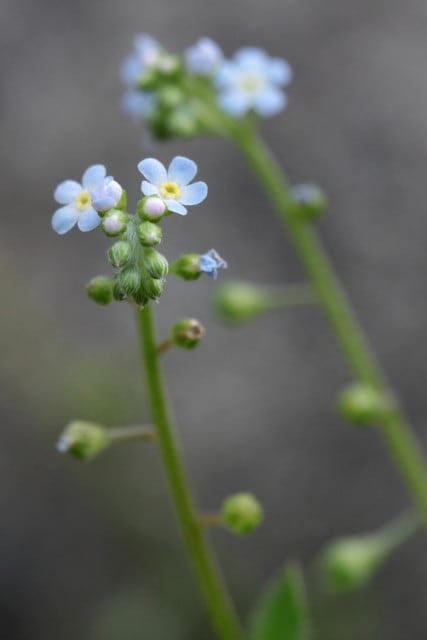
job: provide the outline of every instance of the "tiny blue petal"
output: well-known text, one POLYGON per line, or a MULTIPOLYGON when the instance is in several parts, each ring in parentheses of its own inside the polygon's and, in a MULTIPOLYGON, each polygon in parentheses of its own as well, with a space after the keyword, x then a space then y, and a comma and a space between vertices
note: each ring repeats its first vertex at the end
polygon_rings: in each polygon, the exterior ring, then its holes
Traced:
POLYGON ((94 189, 100 185, 104 180, 106 176, 106 170, 105 166, 101 165, 91 165, 84 173, 82 179, 82 183, 84 188, 88 190, 94 189))
POLYGON ((142 192, 145 196, 160 195, 158 187, 157 187, 151 183, 144 180, 141 183, 141 190, 142 192))
POLYGON ((196 205, 202 202, 207 197, 208 189, 206 182, 199 181, 187 186, 182 187, 181 190, 179 200, 183 205, 196 205))
POLYGON ((61 235, 66 233, 73 228, 77 221, 79 216, 78 211, 74 207, 70 206, 64 206, 55 211, 52 218, 51 224, 54 231, 61 235))
POLYGON ((205 37, 199 39, 197 43, 184 52, 184 58, 187 69, 192 73, 203 75, 209 75, 213 73, 223 59, 223 55, 219 46, 212 40, 209 38, 205 37))
POLYGON ((83 232, 87 232, 92 230, 99 226, 101 219, 98 214, 93 207, 89 207, 80 214, 77 221, 77 225, 79 229, 83 232))
POLYGON ((187 210, 185 206, 184 206, 178 201, 174 199, 165 199, 164 201, 169 211, 182 215, 186 215, 187 214, 187 210))
POLYGON ((267 88, 256 97, 253 105, 256 112, 263 116, 270 116, 275 114, 282 110, 286 106, 287 102, 285 94, 279 90, 274 88, 267 88))
POLYGON ((210 277, 215 280, 217 277, 217 273, 218 269, 226 269, 228 266, 226 261, 222 259, 222 258, 215 249, 212 249, 205 254, 204 254, 199 257, 199 271, 206 273, 210 277))
POLYGON ((172 159, 168 169, 168 180, 176 183, 179 185, 187 185, 195 176, 197 172, 197 166, 195 162, 188 158, 180 156, 177 156, 172 159))
POLYGON ((138 163, 138 169, 144 176, 148 181, 157 185, 167 181, 167 174, 166 170, 164 166, 159 160, 152 158, 146 158, 138 163))
POLYGON ((75 181, 71 180, 66 180, 57 186, 54 192, 54 198, 58 203, 63 204, 68 204, 74 200, 83 190, 81 185, 75 181))

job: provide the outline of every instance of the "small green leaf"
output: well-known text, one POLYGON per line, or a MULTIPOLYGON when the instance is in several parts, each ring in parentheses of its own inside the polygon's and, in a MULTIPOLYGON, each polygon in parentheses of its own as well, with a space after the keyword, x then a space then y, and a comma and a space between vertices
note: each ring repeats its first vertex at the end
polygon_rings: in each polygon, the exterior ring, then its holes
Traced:
POLYGON ((281 574, 266 590, 261 597, 250 620, 250 640, 309 640, 310 636, 305 588, 301 569, 297 563, 290 563, 281 574))

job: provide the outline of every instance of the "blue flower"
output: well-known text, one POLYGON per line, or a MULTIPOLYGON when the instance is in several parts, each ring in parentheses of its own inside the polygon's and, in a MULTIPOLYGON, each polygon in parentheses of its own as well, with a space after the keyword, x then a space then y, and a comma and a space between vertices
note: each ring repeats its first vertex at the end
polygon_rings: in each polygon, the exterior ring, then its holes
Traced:
POLYGON ((240 117, 252 110, 262 116, 269 116, 277 113, 286 106, 287 100, 282 88, 292 80, 292 72, 290 66, 285 60, 277 58, 270 58, 264 50, 253 47, 249 47, 238 50, 232 60, 223 62, 219 68, 214 80, 218 92, 217 99, 222 110, 235 117, 240 117))
POLYGON ((72 180, 67 180, 59 184, 54 192, 54 198, 59 204, 66 205, 56 210, 52 218, 52 228, 59 234, 66 234, 76 223, 81 231, 89 231, 95 229, 99 224, 101 219, 97 212, 103 212, 117 206, 122 194, 122 187, 110 176, 106 177, 106 168, 102 165, 92 165, 84 172, 81 184, 72 180))
POLYGON ((132 117, 138 121, 150 112, 155 103, 155 97, 152 93, 135 89, 128 89, 124 94, 121 102, 123 110, 129 114, 132 117))
POLYGON ((215 249, 210 249, 207 253, 200 256, 199 259, 199 270, 215 280, 217 277, 217 269, 226 269, 228 266, 227 262, 222 259, 215 249))
POLYGON ((187 70, 191 73, 202 75, 210 75, 216 71, 223 59, 223 54, 220 48, 212 39, 205 37, 198 39, 195 45, 187 49, 184 53, 184 59, 187 70))
POLYGON ((148 69, 155 67, 158 63, 163 53, 162 47, 155 39, 148 35, 144 34, 140 34, 134 38, 134 52, 127 57, 124 62, 121 71, 122 81, 129 86, 137 86, 140 79, 144 72, 148 69))
POLYGON ((195 205, 200 203, 206 198, 208 189, 206 183, 200 181, 190 184, 197 172, 197 166, 195 162, 185 157, 177 156, 172 159, 167 171, 159 160, 152 158, 146 158, 137 165, 139 170, 147 180, 143 180, 141 184, 142 193, 146 196, 157 196, 163 201, 170 212, 187 215, 186 205, 195 205))

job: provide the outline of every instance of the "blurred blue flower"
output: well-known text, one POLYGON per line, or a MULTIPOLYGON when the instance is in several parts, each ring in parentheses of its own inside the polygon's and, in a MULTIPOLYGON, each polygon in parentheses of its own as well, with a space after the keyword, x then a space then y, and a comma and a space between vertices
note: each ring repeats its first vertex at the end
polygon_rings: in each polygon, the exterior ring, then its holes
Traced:
POLYGON ((141 191, 146 196, 157 196, 163 201, 170 212, 187 215, 186 205, 195 205, 200 203, 206 198, 208 189, 206 183, 200 181, 190 184, 197 172, 197 166, 195 162, 185 157, 175 156, 171 162, 167 170, 159 160, 152 158, 146 158, 137 165, 139 170, 147 180, 143 180, 141 184, 141 191))
POLYGON ((198 40, 193 46, 188 48, 184 53, 184 59, 187 70, 192 73, 202 75, 211 75, 216 71, 223 59, 223 54, 220 48, 211 38, 203 37, 198 40))
POLYGON ((81 184, 72 180, 67 180, 59 184, 54 192, 54 199, 60 204, 65 205, 55 211, 52 218, 52 228, 59 234, 63 234, 69 231, 76 223, 81 231, 89 231, 95 229, 101 221, 98 211, 103 212, 115 207, 118 203, 122 194, 122 187, 110 176, 106 177, 106 168, 102 165, 92 165, 83 174, 81 184))
POLYGON ((215 280, 217 277, 217 269, 225 269, 229 266, 226 261, 222 259, 215 249, 210 249, 207 253, 200 256, 199 261, 199 270, 215 280))
POLYGON ((129 114, 132 117, 138 121, 146 115, 153 107, 155 103, 155 97, 152 93, 135 89, 128 89, 124 94, 121 102, 123 110, 129 114))
POLYGON ((127 57, 122 65, 121 76, 124 83, 131 87, 135 87, 138 83, 143 73, 148 69, 156 66, 162 54, 163 50, 161 46, 155 39, 148 35, 144 34, 140 34, 134 38, 134 52, 127 57))
POLYGON ((217 99, 222 110, 235 117, 240 117, 252 110, 262 116, 269 116, 277 113, 286 106, 287 102, 286 96, 282 90, 292 79, 292 71, 289 64, 285 60, 277 58, 270 58, 264 50, 253 47, 243 48, 236 52, 232 60, 224 61, 220 66, 214 80, 218 92, 217 99))

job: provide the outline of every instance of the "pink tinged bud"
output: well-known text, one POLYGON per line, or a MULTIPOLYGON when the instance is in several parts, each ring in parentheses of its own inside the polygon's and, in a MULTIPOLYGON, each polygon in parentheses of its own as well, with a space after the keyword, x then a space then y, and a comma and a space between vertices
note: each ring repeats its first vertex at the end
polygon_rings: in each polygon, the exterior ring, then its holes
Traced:
POLYGON ((105 220, 103 225, 104 229, 107 233, 116 233, 120 232, 123 228, 124 227, 123 223, 119 218, 117 215, 114 215, 109 217, 105 220))
POLYGON ((166 205, 160 198, 156 197, 152 197, 147 199, 143 206, 143 210, 147 217, 152 220, 156 220, 162 217, 166 209, 166 205))

